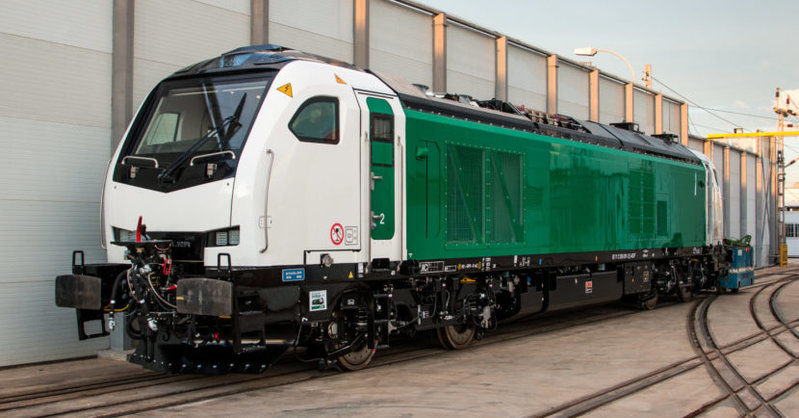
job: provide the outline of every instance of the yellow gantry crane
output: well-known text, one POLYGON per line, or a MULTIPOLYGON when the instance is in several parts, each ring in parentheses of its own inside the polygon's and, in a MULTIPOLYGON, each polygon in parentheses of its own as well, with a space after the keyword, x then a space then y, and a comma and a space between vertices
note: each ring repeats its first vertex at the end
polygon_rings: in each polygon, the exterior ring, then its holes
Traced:
MULTIPOLYGON (((779 151, 775 156, 777 167, 777 215, 778 223, 777 228, 778 234, 777 241, 779 244, 779 262, 781 267, 787 265, 787 249, 785 223, 784 188, 785 176, 785 168, 799 161, 799 156, 786 164, 784 160, 784 137, 789 136, 799 136, 799 131, 785 131, 785 118, 788 116, 799 116, 794 110, 790 109, 791 104, 799 109, 792 101, 790 94, 786 94, 785 106, 780 102, 781 96, 780 88, 776 88, 776 103, 773 109, 778 116, 778 131, 774 132, 737 133, 711 134, 707 135, 707 140, 738 138, 775 137, 775 149, 779 151)), ((791 123, 787 127, 794 127, 791 123)))

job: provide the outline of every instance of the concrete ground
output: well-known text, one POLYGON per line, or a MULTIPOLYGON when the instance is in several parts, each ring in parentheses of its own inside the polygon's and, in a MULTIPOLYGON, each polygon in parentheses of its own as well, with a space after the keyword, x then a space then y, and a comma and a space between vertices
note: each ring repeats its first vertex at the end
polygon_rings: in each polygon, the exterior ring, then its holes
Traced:
MULTIPOLYGON (((353 373, 337 374, 306 382, 172 408, 149 415, 167 414, 181 416, 204 415, 225 416, 234 411, 247 414, 259 411, 272 416, 423 416, 451 415, 483 417, 490 416, 525 416, 538 414, 569 401, 673 364, 695 355, 686 333, 686 318, 693 304, 686 303, 562 330, 425 358, 353 373)), ((592 412, 592 416, 684 416, 724 393, 713 382, 703 366, 592 412)), ((759 330, 749 316, 749 297, 756 290, 744 290, 737 294, 720 297, 711 306, 709 314, 710 328, 724 344, 755 333, 759 330)), ((748 378, 780 366, 789 356, 767 341, 729 356, 748 378)), ((781 308, 790 319, 799 319, 799 283, 794 283, 783 291, 779 299, 781 308)), ((786 416, 799 416, 799 392, 777 404, 786 416)), ((780 383, 799 382, 799 368, 795 363, 779 375, 780 383)), ((720 408, 713 413, 718 416, 737 416, 736 410, 720 408)), ((799 354, 797 339, 788 332, 780 336, 792 343, 799 354)))
MULTIPOLYGON (((668 370, 697 355, 690 342, 687 331, 687 319, 695 303, 675 303, 657 309, 492 343, 490 334, 483 343, 461 351, 441 352, 421 358, 370 368, 354 373, 332 373, 300 382, 209 399, 141 413, 146 416, 320 416, 527 416, 543 414, 553 408, 654 371, 668 370)), ((700 366, 592 411, 587 415, 603 417, 636 416, 685 416, 726 393, 710 377, 705 365, 700 366)), ((792 386, 788 393, 775 401, 774 406, 785 416, 799 416, 799 366, 795 358, 770 338, 727 356, 766 399, 792 386), (779 367, 784 369, 770 377, 762 377, 779 367)), ((718 345, 723 346, 760 332, 750 312, 750 300, 758 289, 754 288, 719 297, 711 304, 708 316, 709 326, 718 345)), ((779 295, 778 306, 789 321, 799 320, 799 282, 791 282, 779 295)), ((118 371, 129 371, 131 366, 106 360, 81 361, 81 367, 112 373, 116 363, 118 371)), ((778 325, 767 305, 767 291, 756 298, 755 313, 768 326, 778 325)), ((0 386, 24 384, 25 367, 0 371, 0 386)), ((732 403, 728 400, 707 411, 707 416, 739 416, 732 403)), ((788 331, 775 336, 795 355, 799 353, 799 339, 788 331)), ((40 374, 59 367, 55 365, 33 366, 40 374)))

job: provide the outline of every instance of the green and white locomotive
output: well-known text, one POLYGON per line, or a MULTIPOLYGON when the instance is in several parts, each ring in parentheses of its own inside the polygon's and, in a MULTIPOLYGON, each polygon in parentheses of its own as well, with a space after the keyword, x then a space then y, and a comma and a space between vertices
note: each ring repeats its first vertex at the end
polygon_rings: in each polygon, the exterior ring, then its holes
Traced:
POLYGON ((77 309, 80 338, 107 334, 108 328, 124 321, 128 333, 139 342, 129 360, 160 371, 217 373, 262 371, 284 350, 301 346, 306 357, 350 371, 364 367, 397 334, 434 330, 445 347, 459 350, 507 317, 625 299, 652 309, 659 295, 675 295, 685 301, 695 291, 715 285, 726 264, 720 233, 721 203, 712 163, 666 136, 646 136, 628 124, 611 126, 559 116, 525 112, 497 100, 477 101, 465 96, 433 94, 408 82, 278 46, 244 47, 186 68, 163 80, 147 97, 110 162, 104 186, 102 230, 109 263, 85 265, 78 250, 73 255, 73 273, 56 278, 56 303, 77 309), (87 322, 102 320, 102 331, 88 335, 87 322))

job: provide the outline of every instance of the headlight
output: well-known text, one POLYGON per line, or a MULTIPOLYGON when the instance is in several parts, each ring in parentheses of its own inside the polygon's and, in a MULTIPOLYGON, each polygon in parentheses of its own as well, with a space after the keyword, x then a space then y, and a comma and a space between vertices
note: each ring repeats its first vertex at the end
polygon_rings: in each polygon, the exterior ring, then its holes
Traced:
POLYGON ((207 242, 209 247, 214 246, 234 246, 239 244, 239 238, 240 230, 238 226, 233 228, 210 232, 208 238, 207 242))
POLYGON ((136 235, 135 231, 130 231, 119 228, 114 227, 113 232, 115 241, 122 242, 136 242, 136 235))

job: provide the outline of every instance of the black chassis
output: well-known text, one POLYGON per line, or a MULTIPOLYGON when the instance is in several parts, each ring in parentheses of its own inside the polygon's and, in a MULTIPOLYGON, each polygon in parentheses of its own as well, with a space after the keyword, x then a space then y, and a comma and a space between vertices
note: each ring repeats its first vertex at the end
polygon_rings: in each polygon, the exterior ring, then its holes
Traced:
MULTIPOLYGON (((371 347, 388 347, 390 335, 400 332, 412 333, 475 320, 482 331, 496 325, 496 321, 522 313, 534 313, 609 302, 625 298, 641 302, 660 293, 674 292, 676 284, 697 289, 715 286, 718 271, 727 264, 722 247, 685 247, 584 253, 489 257, 439 260, 375 261, 368 263, 259 267, 230 267, 230 256, 221 255, 216 266, 204 269, 206 279, 227 281, 233 284, 232 314, 228 317, 214 318, 226 335, 221 339, 231 344, 200 342, 162 330, 140 342, 129 360, 160 371, 214 373, 263 371, 292 346, 319 346, 307 352, 329 364, 329 354, 340 354, 349 348, 336 345, 327 335, 326 326, 335 310, 345 308, 345 301, 365 306, 370 312, 365 330, 371 347), (674 274, 700 265, 706 277, 681 284, 674 282, 674 274), (326 309, 311 312, 309 294, 319 290, 326 290, 328 301, 326 309), (285 282, 283 271, 303 269, 303 280, 285 282), (492 321, 476 321, 484 307, 490 305, 492 321)), ((85 323, 103 319, 103 308, 109 303, 112 286, 117 275, 130 268, 129 264, 83 264, 82 252, 75 251, 72 278, 85 277, 99 278, 101 305, 91 310, 79 303, 74 284, 77 279, 57 280, 56 298, 59 306, 76 307, 80 339, 109 335, 103 322, 101 333, 86 334, 85 323)))

